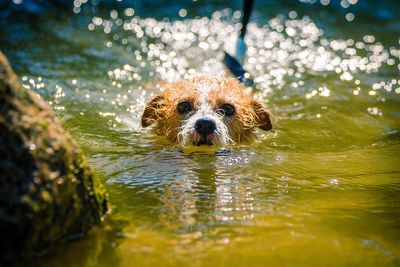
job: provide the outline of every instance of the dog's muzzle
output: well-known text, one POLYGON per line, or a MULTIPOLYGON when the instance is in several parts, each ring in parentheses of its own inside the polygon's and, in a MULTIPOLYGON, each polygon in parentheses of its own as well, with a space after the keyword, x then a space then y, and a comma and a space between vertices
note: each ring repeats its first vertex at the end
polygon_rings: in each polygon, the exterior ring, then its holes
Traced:
POLYGON ((195 130, 201 137, 200 141, 196 144, 199 145, 205 144, 209 145, 213 145, 209 137, 209 135, 213 134, 216 130, 217 126, 216 127, 216 123, 213 119, 207 118, 201 118, 196 121, 195 126, 195 130))

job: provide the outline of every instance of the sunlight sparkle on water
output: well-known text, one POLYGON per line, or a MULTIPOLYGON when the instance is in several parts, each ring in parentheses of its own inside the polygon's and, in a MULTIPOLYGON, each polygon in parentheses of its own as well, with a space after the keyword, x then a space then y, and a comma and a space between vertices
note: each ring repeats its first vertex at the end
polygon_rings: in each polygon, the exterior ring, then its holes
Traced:
MULTIPOLYGON (((379 43, 375 43, 375 37, 371 35, 364 35, 363 42, 350 40, 329 40, 324 37, 322 30, 317 27, 308 16, 296 20, 297 16, 293 11, 289 15, 290 19, 280 16, 271 19, 267 25, 261 27, 254 23, 249 23, 247 39, 248 51, 245 67, 255 78, 257 89, 261 89, 260 97, 266 97, 271 90, 286 87, 290 80, 300 81, 305 74, 310 72, 325 73, 335 71, 340 74, 340 80, 349 81, 358 73, 363 72, 367 73, 374 72, 384 65, 394 65, 398 59, 397 50, 392 47, 390 51, 394 58, 390 58, 390 52, 379 43)), ((222 51, 223 42, 230 36, 237 34, 241 24, 233 22, 235 13, 228 9, 213 13, 212 18, 188 19, 172 22, 166 19, 160 21, 150 18, 143 19, 137 16, 123 21, 121 27, 116 26, 115 18, 104 18, 94 17, 92 24, 103 29, 112 27, 112 30, 120 32, 121 28, 127 32, 128 41, 121 45, 129 48, 137 39, 129 38, 130 33, 136 34, 136 38, 142 38, 140 42, 141 50, 136 50, 132 59, 137 61, 135 67, 122 70, 116 69, 108 74, 116 79, 140 80, 142 76, 142 69, 141 64, 153 67, 157 77, 161 80, 172 81, 193 76, 202 73, 217 75, 225 72, 220 62, 223 56, 222 51)), ((115 42, 119 42, 120 36, 115 42)))
MULTIPOLYGON (((226 9, 212 13, 211 18, 189 18, 173 21, 166 19, 143 18, 136 16, 133 8, 128 8, 119 14, 113 9, 107 17, 93 16, 88 26, 89 32, 96 31, 109 36, 104 45, 110 49, 115 46, 124 48, 132 55, 123 66, 108 70, 108 76, 111 81, 111 86, 119 90, 119 96, 113 91, 103 91, 103 96, 95 98, 102 102, 109 101, 113 106, 118 107, 134 116, 134 120, 138 122, 147 97, 157 93, 163 88, 155 83, 162 80, 169 82, 202 74, 217 76, 224 75, 226 70, 222 63, 224 42, 240 31, 240 12, 226 9), (148 87, 125 88, 127 82, 145 82, 155 78, 156 82, 148 87)), ((382 68, 399 67, 400 50, 394 47, 386 48, 372 35, 367 34, 360 40, 329 39, 324 36, 324 32, 307 16, 299 18, 295 11, 290 11, 288 16, 278 15, 262 26, 252 22, 248 26, 246 41, 248 48, 244 67, 254 79, 257 90, 255 97, 265 100, 271 92, 289 87, 294 94, 299 94, 308 99, 314 97, 332 97, 330 90, 324 86, 310 91, 304 90, 304 78, 310 75, 317 76, 335 75, 342 81, 354 82, 357 86, 349 91, 352 95, 362 95, 362 88, 366 87, 366 95, 372 97, 381 96, 381 91, 399 93, 399 89, 394 79, 372 83, 359 81, 367 74, 376 72, 382 68)), ((23 86, 28 89, 39 89, 45 87, 45 81, 40 81, 34 77, 22 77, 23 86)), ((55 88, 53 103, 59 105, 65 95, 65 91, 57 87, 55 88)), ((84 1, 74 0, 74 8, 80 8, 84 1)), ((182 8, 178 13, 182 18, 188 14, 182 8)), ((101 112, 117 113, 114 107, 101 112)), ((87 99, 92 98, 90 93, 86 92, 83 97, 87 99)), ((351 6, 358 1, 344 1, 351 6)), ((72 85, 77 86, 77 79, 72 79, 72 85)), ((321 1, 322 4, 329 4, 329 1, 321 1)))

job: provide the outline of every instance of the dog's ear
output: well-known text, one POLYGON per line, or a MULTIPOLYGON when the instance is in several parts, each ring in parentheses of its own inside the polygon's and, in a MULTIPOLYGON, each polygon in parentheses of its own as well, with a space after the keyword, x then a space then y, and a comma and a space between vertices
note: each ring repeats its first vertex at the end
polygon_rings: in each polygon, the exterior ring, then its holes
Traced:
POLYGON ((142 116, 141 123, 142 127, 147 127, 151 125, 157 121, 160 117, 161 115, 160 111, 164 105, 164 96, 162 95, 156 95, 148 102, 146 106, 142 116))
POLYGON ((256 115, 256 121, 257 125, 256 126, 263 130, 267 131, 272 129, 271 117, 273 116, 260 102, 254 99, 253 99, 251 103, 253 109, 256 115))

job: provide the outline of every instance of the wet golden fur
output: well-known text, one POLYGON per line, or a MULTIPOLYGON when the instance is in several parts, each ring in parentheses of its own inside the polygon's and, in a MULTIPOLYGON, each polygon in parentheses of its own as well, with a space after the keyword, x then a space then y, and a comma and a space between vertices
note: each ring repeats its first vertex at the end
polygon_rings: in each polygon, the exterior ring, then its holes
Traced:
POLYGON ((152 98, 147 105, 142 117, 142 126, 146 127, 155 123, 155 129, 158 134, 165 135, 171 142, 179 142, 178 138, 182 125, 187 118, 186 116, 179 113, 177 109, 178 104, 183 101, 190 101, 195 111, 200 106, 201 91, 198 89, 203 86, 207 86, 211 89, 207 97, 208 104, 217 114, 222 105, 227 104, 232 104, 235 108, 235 112, 232 116, 228 117, 221 115, 221 119, 227 127, 230 139, 230 143, 238 144, 251 138, 254 132, 257 127, 263 130, 269 130, 272 128, 271 119, 271 113, 259 102, 246 93, 246 87, 236 79, 227 77, 219 78, 197 77, 190 79, 183 79, 171 84, 164 85, 165 91, 159 95, 152 98))

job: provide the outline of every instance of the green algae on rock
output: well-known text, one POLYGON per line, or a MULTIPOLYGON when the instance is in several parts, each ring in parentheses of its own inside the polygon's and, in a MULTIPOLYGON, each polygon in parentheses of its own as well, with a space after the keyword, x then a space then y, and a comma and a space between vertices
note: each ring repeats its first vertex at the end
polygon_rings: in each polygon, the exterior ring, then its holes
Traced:
POLYGON ((48 104, 36 94, 23 88, 4 55, 0 51, 0 233, 0 261, 9 261, 17 258, 27 258, 44 251, 56 243, 65 240, 76 238, 85 235, 93 225, 99 224, 108 211, 108 204, 105 190, 89 167, 79 148, 74 142, 69 134, 65 131, 48 104))

